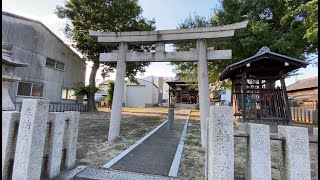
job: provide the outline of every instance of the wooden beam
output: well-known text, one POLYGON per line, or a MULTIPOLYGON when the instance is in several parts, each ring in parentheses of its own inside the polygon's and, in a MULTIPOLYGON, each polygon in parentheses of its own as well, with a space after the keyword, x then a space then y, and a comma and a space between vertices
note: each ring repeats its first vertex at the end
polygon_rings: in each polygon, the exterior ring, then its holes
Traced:
POLYGON ((242 117, 243 123, 246 123, 246 90, 247 78, 246 80, 247 73, 245 69, 243 73, 242 86, 242 94, 243 92, 242 97, 242 117))
MULTIPOLYGON (((190 51, 166 52, 127 52, 126 55, 126 62, 197 62, 198 58, 198 53, 195 49, 190 51)), ((207 57, 208 61, 232 59, 232 50, 212 50, 212 48, 208 48, 207 55, 207 57)), ((110 53, 100 53, 99 61, 102 62, 116 62, 117 60, 118 53, 117 52, 114 52, 110 53)))
POLYGON ((283 92, 284 102, 286 114, 286 120, 287 118, 289 122, 289 126, 290 125, 294 124, 292 123, 291 110, 290 111, 288 96, 286 88, 284 79, 282 70, 279 75, 281 76, 280 79, 281 87, 283 92))

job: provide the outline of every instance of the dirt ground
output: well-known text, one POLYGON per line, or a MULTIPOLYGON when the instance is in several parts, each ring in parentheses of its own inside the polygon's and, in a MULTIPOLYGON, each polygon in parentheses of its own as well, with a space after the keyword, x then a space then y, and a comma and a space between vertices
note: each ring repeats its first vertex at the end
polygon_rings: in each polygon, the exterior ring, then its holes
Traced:
POLYGON ((98 113, 81 112, 79 124, 79 128, 77 148, 77 164, 83 164, 96 167, 100 167, 115 157, 142 137, 157 126, 167 118, 167 108, 123 108, 120 134, 120 138, 114 144, 107 141, 110 118, 110 109, 104 108, 100 108, 98 113))
MULTIPOLYGON (((205 153, 201 147, 201 138, 199 122, 199 118, 190 117, 194 119, 189 120, 189 124, 187 133, 181 162, 179 170, 179 178, 186 180, 192 180, 196 179, 199 180, 204 179, 204 168, 205 158, 204 160, 205 153)), ((246 154, 247 150, 246 143, 246 138, 240 138, 238 137, 234 139, 235 165, 235 179, 239 180, 246 179, 246 154)), ((281 141, 272 140, 271 142, 272 180, 280 180, 280 169, 282 161, 280 159, 281 147, 281 141)), ((310 143, 309 146, 310 146, 311 168, 312 179, 316 180, 316 174, 318 170, 318 144, 310 143)), ((235 133, 237 130, 235 127, 235 133)))

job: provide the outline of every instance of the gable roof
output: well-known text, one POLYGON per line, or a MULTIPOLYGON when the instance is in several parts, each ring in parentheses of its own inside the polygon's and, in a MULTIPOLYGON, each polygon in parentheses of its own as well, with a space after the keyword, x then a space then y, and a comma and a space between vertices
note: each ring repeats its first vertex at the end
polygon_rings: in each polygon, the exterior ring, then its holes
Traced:
POLYGON ((268 47, 264 46, 254 55, 241 61, 228 65, 218 78, 221 80, 234 77, 242 72, 242 70, 246 68, 247 64, 251 64, 250 67, 254 66, 255 64, 256 68, 260 68, 259 71, 255 72, 255 74, 259 75, 263 74, 264 76, 268 76, 275 75, 275 73, 279 72, 279 69, 274 68, 277 67, 281 67, 281 70, 283 70, 283 73, 287 73, 296 69, 303 67, 305 68, 305 67, 309 64, 304 61, 280 54, 272 52, 270 50, 268 47), (287 63, 287 66, 284 65, 287 63))
POLYGON ((3 15, 19 19, 32 22, 39 24, 43 27, 56 38, 66 47, 71 51, 78 57, 82 60, 82 58, 71 48, 61 39, 53 32, 46 26, 40 21, 32 19, 22 16, 11 13, 4 11, 2 11, 2 15, 3 15))
POLYGON ((290 91, 303 90, 301 89, 317 88, 318 86, 318 76, 316 76, 314 77, 308 78, 296 81, 296 82, 288 86, 287 89, 288 93, 290 91))

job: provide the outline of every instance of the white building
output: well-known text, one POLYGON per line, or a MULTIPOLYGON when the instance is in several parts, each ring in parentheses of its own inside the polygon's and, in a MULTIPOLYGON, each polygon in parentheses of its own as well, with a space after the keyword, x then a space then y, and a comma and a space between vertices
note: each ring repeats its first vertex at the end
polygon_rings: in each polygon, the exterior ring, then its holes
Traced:
POLYGON ((169 97, 169 85, 165 82, 170 81, 172 81, 176 78, 172 77, 162 77, 152 76, 148 76, 144 78, 141 79, 143 79, 150 82, 154 83, 159 89, 159 103, 164 103, 165 105, 168 101, 169 97))
POLYGON ((81 103, 80 99, 77 100, 72 89, 76 82, 85 82, 86 63, 80 56, 69 47, 49 29, 45 25, 38 21, 6 12, 2 12, 2 42, 10 43, 13 46, 12 50, 13 52, 12 57, 20 60, 21 62, 29 64, 29 66, 15 69, 14 74, 22 79, 14 83, 9 89, 9 94, 14 104, 21 105, 22 99, 26 99, 28 98, 50 100, 50 104, 56 104, 73 105, 81 103))
POLYGON ((159 103, 159 88, 153 83, 149 81, 142 79, 137 79, 138 83, 139 84, 135 83, 126 82, 125 85, 123 101, 124 106, 129 107, 148 107, 157 106, 159 103))

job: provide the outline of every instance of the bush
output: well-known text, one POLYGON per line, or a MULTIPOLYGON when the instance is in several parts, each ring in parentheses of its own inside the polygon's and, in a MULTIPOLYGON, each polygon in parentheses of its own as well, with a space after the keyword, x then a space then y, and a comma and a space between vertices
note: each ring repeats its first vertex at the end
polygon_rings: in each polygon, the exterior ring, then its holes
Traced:
POLYGON ((111 110, 112 106, 112 102, 113 98, 114 88, 115 83, 112 81, 110 83, 109 81, 107 92, 106 103, 110 108, 111 110))

